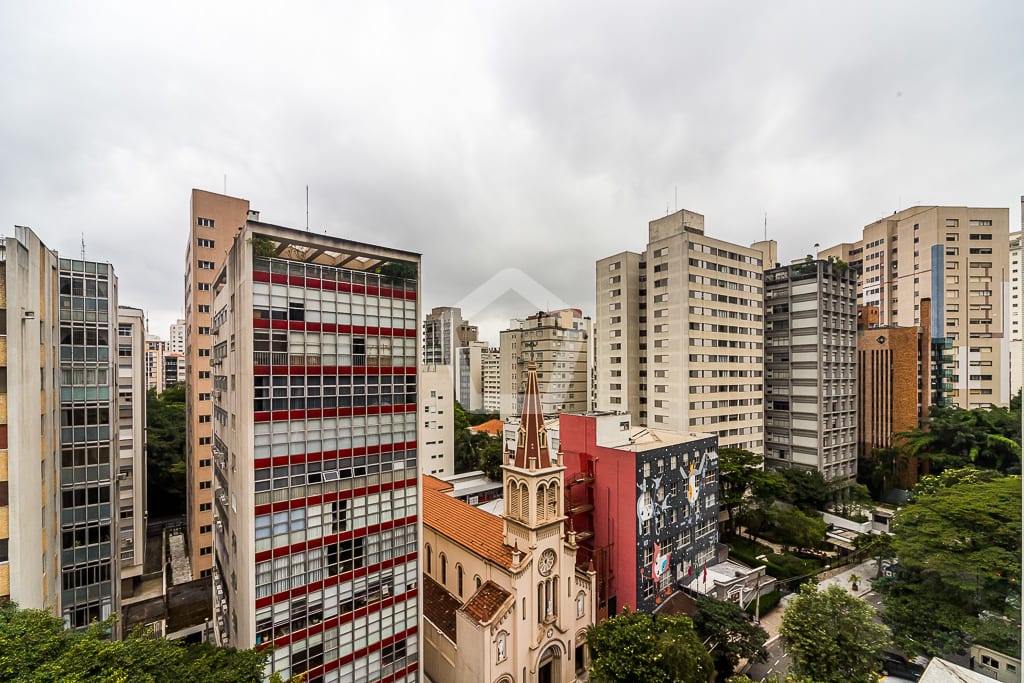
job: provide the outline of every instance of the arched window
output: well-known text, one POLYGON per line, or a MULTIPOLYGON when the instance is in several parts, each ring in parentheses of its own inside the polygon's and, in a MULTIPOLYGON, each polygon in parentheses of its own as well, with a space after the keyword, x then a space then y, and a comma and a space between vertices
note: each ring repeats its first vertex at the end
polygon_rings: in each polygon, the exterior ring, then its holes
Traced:
POLYGON ((482 583, 481 579, 479 575, 475 575, 475 586, 476 590, 479 590, 482 584, 482 583))
POLYGON ((547 485, 541 484, 537 490, 537 499, 538 503, 537 510, 537 521, 543 521, 546 517, 546 510, 544 506, 544 502, 546 499, 547 485))
POLYGON ((447 559, 444 553, 439 554, 441 566, 441 581, 442 585, 446 585, 447 575, 447 559))
POLYGON ((463 597, 463 581, 464 573, 461 564, 457 564, 457 589, 459 597, 463 597))
POLYGON ((430 544, 425 544, 425 551, 426 573, 429 574, 432 572, 432 550, 430 544))
POLYGON ((515 480, 510 480, 508 486, 508 503, 507 508, 510 516, 515 516, 519 514, 520 500, 520 490, 515 480))
POLYGON ((545 517, 549 519, 554 519, 557 514, 559 489, 558 485, 553 483, 547 490, 546 507, 545 517))
POLYGON ((520 485, 520 499, 519 518, 524 521, 529 520, 529 494, 527 485, 524 483, 520 485))

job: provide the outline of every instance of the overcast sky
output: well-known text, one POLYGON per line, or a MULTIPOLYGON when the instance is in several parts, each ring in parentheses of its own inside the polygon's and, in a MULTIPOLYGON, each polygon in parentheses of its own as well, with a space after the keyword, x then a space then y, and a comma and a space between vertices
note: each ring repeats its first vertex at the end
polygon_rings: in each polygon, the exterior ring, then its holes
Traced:
MULTIPOLYGON (((77 257, 84 232, 88 259, 112 261, 120 278, 122 303, 149 309, 152 332, 166 337, 168 324, 181 313, 190 188, 224 191, 249 200, 267 222, 305 227, 305 185, 309 185, 312 229, 423 253, 424 307, 457 303, 504 268, 518 269, 558 299, 593 312, 595 259, 645 245, 647 222, 677 207, 705 213, 709 234, 746 245, 762 237, 766 212, 769 236, 778 240, 783 261, 808 253, 815 244, 853 240, 863 225, 915 202, 1009 207, 1011 226, 1018 225, 1024 170, 1024 2, 759 2, 571 3, 507 1, 495 3, 223 3, 2 2, 0 10, 0 226, 30 225, 50 247, 77 257)), ((495 345, 500 321, 536 311, 535 303, 510 294, 475 316, 495 345)))

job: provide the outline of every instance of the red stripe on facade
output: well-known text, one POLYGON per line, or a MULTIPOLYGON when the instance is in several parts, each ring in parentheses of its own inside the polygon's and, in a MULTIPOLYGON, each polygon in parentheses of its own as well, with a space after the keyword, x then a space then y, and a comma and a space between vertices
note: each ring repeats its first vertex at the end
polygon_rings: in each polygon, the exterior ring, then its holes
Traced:
POLYGON ((324 366, 254 365, 253 370, 255 375, 284 374, 330 375, 401 375, 416 374, 416 366, 324 366))
MULTIPOLYGON (((364 657, 371 652, 381 649, 409 636, 413 635, 417 632, 417 628, 411 628, 401 633, 385 639, 336 660, 329 662, 310 670, 306 674, 305 680, 320 675, 357 659, 364 657)), ((377 679, 379 683, 391 683, 417 670, 419 663, 413 663, 401 670, 383 678, 377 679)), ((421 653, 423 645, 421 641, 418 647, 421 653)))
POLYGON ((286 410, 269 412, 265 411, 254 412, 253 422, 300 420, 327 417, 340 417, 403 413, 416 412, 416 403, 389 406, 369 406, 362 408, 338 408, 303 410, 286 410))
POLYGON ((260 318, 253 318, 253 329, 265 329, 269 328, 276 329, 302 331, 307 330, 346 334, 393 337, 416 337, 415 329, 377 327, 358 326, 329 323, 320 323, 292 320, 284 320, 260 318))
MULTIPOLYGON (((410 488, 416 485, 416 479, 409 479, 343 491, 332 492, 273 503, 259 505, 254 508, 254 515, 269 514, 323 503, 349 499, 353 497, 389 491, 400 488, 410 488)), ((273 552, 275 557, 285 553, 283 548, 272 551, 262 551, 257 557, 273 552)), ((296 547, 304 545, 296 543, 296 547)), ((318 543, 310 547, 317 547, 318 543)))
POLYGON ((381 297, 414 300, 417 295, 416 291, 396 290, 392 288, 363 285, 312 278, 305 278, 301 276, 289 276, 282 274, 254 270, 252 274, 253 282, 271 282, 277 284, 288 284, 304 288, 360 293, 381 297))
MULTIPOLYGON (((360 537, 364 537, 370 534, 392 529, 416 523, 417 515, 411 515, 405 518, 377 524, 369 525, 360 529, 333 534, 312 540, 293 544, 287 547, 276 548, 269 551, 264 551, 255 554, 255 562, 259 562, 281 557, 285 557, 298 552, 303 552, 315 548, 321 548, 334 543, 360 537)), ((327 498, 326 503, 340 498, 336 496, 332 498, 327 498)), ((402 488, 391 483, 390 488, 402 488)))
POLYGON ((255 469, 261 468, 321 461, 325 459, 338 459, 364 455, 369 455, 416 449, 417 441, 409 441, 380 445, 330 451, 255 459, 253 464, 255 469))
POLYGON ((300 640, 328 629, 380 611, 390 606, 416 598, 418 590, 414 589, 400 595, 396 595, 338 616, 279 637, 272 642, 274 647, 280 647, 300 640))
POLYGON ((357 578, 385 569, 389 569, 417 558, 419 553, 413 552, 397 558, 392 558, 368 567, 364 567, 316 581, 306 585, 299 589, 282 592, 278 594, 256 599, 255 608, 259 609, 299 596, 357 578))

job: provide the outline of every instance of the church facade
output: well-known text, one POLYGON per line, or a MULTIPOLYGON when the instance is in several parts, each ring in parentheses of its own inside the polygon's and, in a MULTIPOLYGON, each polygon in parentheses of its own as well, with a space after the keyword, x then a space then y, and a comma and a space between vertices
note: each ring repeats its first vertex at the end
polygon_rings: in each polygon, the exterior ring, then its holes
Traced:
POLYGON ((586 628, 594 623, 596 609, 595 572, 592 566, 577 566, 578 544, 565 516, 564 468, 552 452, 544 422, 534 364, 528 367, 527 387, 514 450, 509 448, 503 468, 504 512, 500 518, 449 496, 450 485, 431 476, 423 476, 424 668, 431 680, 502 683, 525 682, 552 683, 584 679, 589 665, 585 639, 586 628))

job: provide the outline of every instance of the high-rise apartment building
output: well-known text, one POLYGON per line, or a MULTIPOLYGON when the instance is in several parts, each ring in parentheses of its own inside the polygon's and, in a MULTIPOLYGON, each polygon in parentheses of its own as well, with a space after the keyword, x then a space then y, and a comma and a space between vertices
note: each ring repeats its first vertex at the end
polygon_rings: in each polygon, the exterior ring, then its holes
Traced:
POLYGON ((236 237, 213 281, 211 390, 214 528, 214 624, 219 642, 234 646, 273 645, 271 669, 285 677, 304 673, 308 683, 361 680, 414 682, 419 676, 417 385, 419 255, 249 220, 236 237))
POLYGON ((456 349, 456 365, 455 370, 458 376, 458 384, 456 388, 456 396, 462 408, 468 412, 483 412, 484 396, 484 358, 490 349, 487 342, 473 341, 464 346, 456 349))
POLYGON ((434 307, 424 320, 423 331, 423 360, 426 365, 453 365, 456 361, 456 349, 478 340, 478 328, 462 318, 461 309, 456 307, 434 307))
MULTIPOLYGON (((135 468, 140 461, 135 439, 143 436, 133 409, 118 417, 128 397, 119 400, 117 280, 110 264, 60 258, 28 228, 16 226, 14 234, 0 241, 0 458, 0 595, 27 607, 46 609, 63 618, 69 627, 80 628, 120 611, 123 541, 136 536, 136 509, 118 494, 129 491, 143 473, 135 468), (117 524, 124 512, 130 512, 123 534, 117 524)), ((143 360, 141 325, 131 359, 141 371, 143 360)), ((131 578, 136 557, 128 556, 124 565, 131 578)))
POLYGON ((1008 374, 1009 348, 1004 321, 1006 291, 1010 282, 1009 261, 1009 211, 1005 208, 918 206, 900 211, 864 227, 861 241, 841 244, 819 252, 819 258, 833 257, 850 263, 859 273, 858 305, 879 307, 879 324, 914 328, 922 324, 921 299, 931 299, 930 335, 938 344, 951 344, 952 355, 949 397, 958 407, 969 408, 1008 404, 1010 391, 1008 374))
POLYGON ((132 596, 143 575, 147 532, 146 461, 146 415, 147 377, 142 368, 149 363, 148 337, 145 333, 145 313, 140 309, 119 305, 117 333, 117 399, 118 421, 117 439, 118 529, 117 539, 121 566, 122 597, 127 598, 132 596))
POLYGON ((683 210, 650 222, 648 244, 644 253, 624 252, 597 261, 597 325, 600 331, 597 347, 597 410, 630 412, 643 425, 687 433, 693 431, 716 433, 721 447, 744 448, 761 454, 763 447, 763 270, 776 262, 776 245, 774 240, 744 247, 706 236, 703 215, 683 210))
MULTIPOLYGON (((113 349, 117 335, 117 281, 110 264, 59 258, 59 303, 60 429, 61 613, 69 627, 82 627, 120 611, 120 545, 116 514, 120 511, 117 473, 120 469, 118 403, 113 349)), ((125 468, 135 465, 135 453, 123 459, 125 468)), ((21 424, 34 426, 34 419, 21 424)))
POLYGON ((186 334, 187 328, 185 320, 181 319, 170 325, 169 336, 167 343, 167 352, 176 353, 183 355, 186 353, 186 334))
POLYGON ((1009 369, 1007 373, 1010 393, 1011 397, 1017 394, 1024 384, 1024 337, 1022 321, 1021 282, 1021 269, 1024 262, 1024 196, 1021 196, 1021 230, 1009 234, 1010 285, 1009 290, 1009 317, 1007 329, 1007 337, 1009 341, 1009 369))
MULTIPOLYGON (((65 540, 62 514, 60 403, 60 328, 56 274, 59 258, 28 228, 18 227, 0 243, 0 346, 0 538, 0 597, 17 602, 21 607, 51 610, 54 614, 63 615, 61 572, 64 553, 73 561, 75 552, 74 533, 65 540), (66 550, 61 549, 64 540, 71 541, 66 550)), ((82 451, 82 487, 86 485, 86 453, 82 451)), ((101 452, 94 451, 93 469, 99 474, 101 452)), ((73 512, 66 529, 73 530, 76 519, 73 512)), ((104 451, 107 475, 109 481, 109 452, 104 451)), ((69 443, 70 464, 74 464, 74 451, 69 443)), ((81 385, 86 385, 83 366, 81 385)), ((98 544, 92 547, 99 559, 98 544)), ((93 382, 98 378, 94 367, 93 382)))
POLYGON ((857 473, 856 276, 845 263, 814 260, 766 270, 764 279, 765 293, 765 466, 773 468, 793 468, 818 471, 829 480, 855 482, 857 473))
POLYGON ((158 392, 163 391, 165 385, 163 356, 166 352, 166 342, 155 335, 145 334, 145 363, 144 372, 146 389, 154 389, 158 392))
MULTIPOLYGON (((857 380, 858 458, 865 462, 874 459, 874 450, 894 447, 896 434, 924 427, 927 423, 933 392, 931 371, 933 346, 930 334, 930 299, 922 299, 922 323, 917 327, 878 326, 877 307, 860 307, 858 311, 857 356, 857 380)), ((907 458, 897 460, 897 479, 901 488, 910 489, 918 480, 918 463, 915 456, 908 454, 907 458)))
MULTIPOLYGON (((189 555, 193 576, 209 576, 212 571, 213 538, 212 531, 212 389, 211 365, 212 283, 234 238, 250 216, 249 201, 200 190, 192 189, 191 200, 189 240, 186 250, 185 286, 186 370, 186 481, 189 555)), ((252 217, 258 219, 257 212, 252 212, 252 217)))
POLYGON ((540 312, 523 319, 511 320, 510 328, 500 332, 500 413, 503 418, 517 416, 521 411, 520 399, 526 392, 527 368, 530 362, 536 363, 542 405, 545 414, 552 415, 564 412, 586 412, 590 407, 590 370, 592 363, 590 338, 591 332, 591 318, 583 316, 581 309, 564 309, 556 311, 540 312))
POLYGON ((481 355, 482 411, 489 414, 499 414, 501 409, 501 386, 500 379, 501 375, 500 352, 498 348, 487 348, 481 355))
POLYGON ((454 400, 451 377, 452 367, 443 365, 422 365, 418 376, 419 408, 421 413, 422 429, 419 440, 420 446, 418 455, 422 473, 444 478, 455 475, 454 448, 455 437, 454 418, 454 400))
POLYGON ((162 376, 163 384, 160 390, 161 392, 169 388, 179 384, 184 385, 186 382, 186 368, 184 356, 182 354, 167 352, 162 356, 163 370, 162 376))

